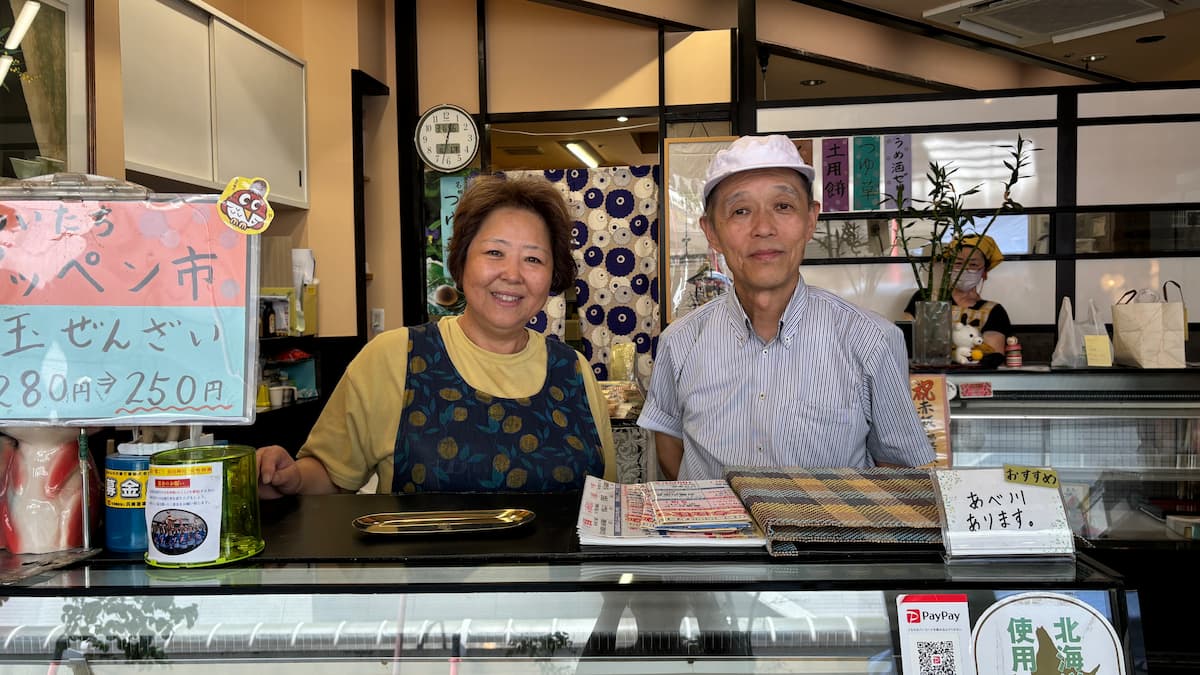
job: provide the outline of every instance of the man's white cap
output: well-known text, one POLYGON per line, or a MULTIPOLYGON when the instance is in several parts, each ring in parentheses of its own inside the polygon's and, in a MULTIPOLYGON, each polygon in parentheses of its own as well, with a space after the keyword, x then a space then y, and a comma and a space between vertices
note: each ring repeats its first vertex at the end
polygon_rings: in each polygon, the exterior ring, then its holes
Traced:
POLYGON ((743 136, 715 155, 709 164, 703 189, 703 198, 706 205, 710 194, 721 181, 736 173, 751 170, 769 168, 788 168, 793 169, 805 176, 811 185, 814 178, 814 169, 805 163, 794 143, 786 136, 777 134, 765 136, 743 136))

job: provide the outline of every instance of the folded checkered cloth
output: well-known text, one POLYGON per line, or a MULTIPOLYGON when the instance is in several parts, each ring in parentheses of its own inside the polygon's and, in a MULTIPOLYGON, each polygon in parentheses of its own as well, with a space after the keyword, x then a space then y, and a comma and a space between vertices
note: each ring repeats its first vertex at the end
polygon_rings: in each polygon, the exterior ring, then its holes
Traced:
POLYGON ((729 467, 725 477, 767 537, 769 553, 779 556, 799 555, 799 547, 806 543, 936 544, 941 542, 939 514, 930 473, 923 469, 893 468, 852 469, 848 468, 818 469, 791 468, 729 467))

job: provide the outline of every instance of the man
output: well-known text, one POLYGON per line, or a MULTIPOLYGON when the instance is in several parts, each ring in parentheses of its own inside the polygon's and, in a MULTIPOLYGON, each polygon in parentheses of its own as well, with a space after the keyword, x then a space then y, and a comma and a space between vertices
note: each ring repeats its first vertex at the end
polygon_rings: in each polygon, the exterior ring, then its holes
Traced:
POLYGON ((647 400, 638 424, 654 431, 660 465, 666 479, 722 478, 726 465, 831 467, 914 466, 931 462, 935 456, 910 399, 906 347, 900 330, 893 324, 822 289, 806 286, 799 272, 805 246, 812 236, 820 206, 811 196, 812 171, 786 136, 742 137, 712 158, 704 187, 705 212, 700 222, 711 247, 724 255, 735 290, 674 321, 661 335, 647 400))

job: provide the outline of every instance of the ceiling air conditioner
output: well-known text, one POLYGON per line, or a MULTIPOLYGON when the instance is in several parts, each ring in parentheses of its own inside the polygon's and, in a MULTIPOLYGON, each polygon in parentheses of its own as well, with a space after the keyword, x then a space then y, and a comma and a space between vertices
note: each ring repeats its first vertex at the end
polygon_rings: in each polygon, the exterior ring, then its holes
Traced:
POLYGON ((922 16, 927 20, 953 26, 963 31, 1017 46, 1024 47, 1051 42, 1063 42, 1162 19, 1168 14, 1200 6, 1199 0, 964 0, 925 11, 922 16))

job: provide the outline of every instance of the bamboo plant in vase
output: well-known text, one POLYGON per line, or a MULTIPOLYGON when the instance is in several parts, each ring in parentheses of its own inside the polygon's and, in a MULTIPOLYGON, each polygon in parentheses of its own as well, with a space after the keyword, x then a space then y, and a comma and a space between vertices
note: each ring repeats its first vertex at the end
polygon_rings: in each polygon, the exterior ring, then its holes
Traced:
POLYGON ((888 196, 887 201, 899 206, 895 231, 914 276, 918 293, 912 330, 913 364, 919 366, 944 366, 950 363, 952 351, 953 291, 963 270, 952 265, 962 251, 976 251, 977 244, 1000 215, 1018 211, 1022 206, 1012 198, 1013 187, 1028 175, 1021 173, 1031 164, 1032 141, 1019 135, 1015 145, 1000 146, 1010 148, 1010 158, 1003 163, 1006 170, 1001 204, 989 211, 967 210, 965 201, 982 190, 982 183, 960 191, 953 181, 959 167, 931 161, 926 177, 929 184, 928 199, 907 199, 901 184, 895 196, 888 196))

